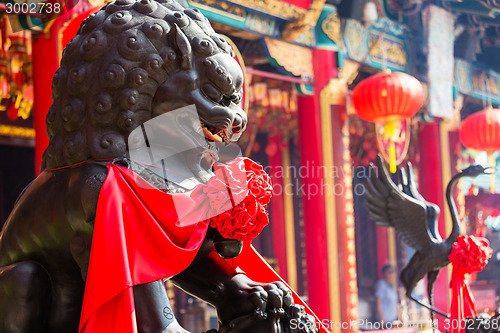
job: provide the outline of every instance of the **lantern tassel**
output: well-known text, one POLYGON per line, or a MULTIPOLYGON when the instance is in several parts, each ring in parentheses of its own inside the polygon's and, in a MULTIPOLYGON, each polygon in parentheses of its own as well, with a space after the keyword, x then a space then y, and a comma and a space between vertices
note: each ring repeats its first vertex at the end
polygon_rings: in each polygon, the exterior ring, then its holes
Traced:
POLYGON ((392 173, 396 173, 397 169, 396 162, 396 151, 395 144, 391 139, 389 146, 390 164, 390 172, 392 173))
POLYGON ((389 141, 389 160, 390 172, 392 173, 396 173, 397 169, 396 158, 396 146, 394 140, 393 141, 395 134, 396 136, 397 127, 394 123, 390 122, 391 123, 386 123, 384 126, 384 135, 389 141))

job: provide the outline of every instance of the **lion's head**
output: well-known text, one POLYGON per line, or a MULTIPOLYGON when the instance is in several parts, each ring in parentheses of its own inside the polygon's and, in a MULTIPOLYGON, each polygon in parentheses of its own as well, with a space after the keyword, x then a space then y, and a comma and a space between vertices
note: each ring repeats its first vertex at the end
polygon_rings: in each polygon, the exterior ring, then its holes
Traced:
POLYGON ((131 131, 153 117, 186 105, 195 104, 202 123, 210 133, 217 134, 226 140, 235 140, 246 127, 246 114, 237 105, 242 95, 243 75, 241 69, 233 57, 233 51, 224 38, 214 32, 207 19, 196 9, 185 9, 173 0, 115 0, 83 22, 76 37, 67 45, 63 53, 60 67, 52 79, 53 104, 50 108, 46 120, 50 143, 43 156, 42 170, 78 163, 88 159, 105 159, 123 157, 127 151, 127 138, 131 131))

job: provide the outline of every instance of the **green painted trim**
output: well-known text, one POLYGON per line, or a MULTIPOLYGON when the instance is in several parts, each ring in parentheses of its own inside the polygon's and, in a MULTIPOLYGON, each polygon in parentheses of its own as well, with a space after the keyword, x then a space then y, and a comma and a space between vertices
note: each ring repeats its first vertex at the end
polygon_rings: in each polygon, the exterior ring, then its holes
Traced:
POLYGON ((337 19, 337 11, 336 7, 329 5, 325 5, 321 13, 317 23, 315 31, 316 35, 316 48, 329 49, 335 51, 339 51, 342 47, 342 45, 338 45, 327 35, 327 31, 324 30, 329 28, 327 24, 331 18, 337 19))
POLYGON ((299 84, 295 84, 295 87, 298 93, 302 95, 310 96, 314 95, 314 89, 312 85, 299 84))

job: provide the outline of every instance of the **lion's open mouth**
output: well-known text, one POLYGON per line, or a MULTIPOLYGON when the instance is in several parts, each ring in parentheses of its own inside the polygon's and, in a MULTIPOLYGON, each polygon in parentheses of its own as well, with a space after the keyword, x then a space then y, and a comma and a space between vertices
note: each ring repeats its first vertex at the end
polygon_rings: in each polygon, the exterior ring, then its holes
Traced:
POLYGON ((200 121, 203 133, 205 137, 208 141, 217 142, 223 142, 227 144, 231 143, 232 141, 229 137, 227 133, 227 129, 223 128, 216 128, 212 126, 206 124, 202 121, 200 121))
MULTIPOLYGON (((206 139, 210 141, 221 142, 223 142, 223 137, 222 137, 218 134, 214 134, 214 131, 208 128, 203 126, 203 123, 202 126, 203 133, 206 139)), ((220 134, 220 131, 219 132, 220 134)))
POLYGON ((229 120, 219 121, 220 125, 216 125, 207 123, 202 119, 200 119, 201 128, 206 139, 218 142, 224 142, 225 144, 229 144, 238 140, 244 130, 246 126, 246 116, 244 120, 240 115, 236 115, 233 121, 229 120))

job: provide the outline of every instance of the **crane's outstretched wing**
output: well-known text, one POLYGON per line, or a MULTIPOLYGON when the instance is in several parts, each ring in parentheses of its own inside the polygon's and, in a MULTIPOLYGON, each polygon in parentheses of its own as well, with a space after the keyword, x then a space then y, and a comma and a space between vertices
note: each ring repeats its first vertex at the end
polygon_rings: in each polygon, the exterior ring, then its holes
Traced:
MULTIPOLYGON (((418 251, 422 251, 429 248, 435 243, 439 241, 428 229, 428 219, 433 212, 428 212, 427 203, 417 191, 413 193, 408 184, 406 189, 409 194, 404 193, 402 189, 398 188, 391 179, 380 155, 376 157, 379 174, 378 178, 372 164, 370 167, 369 177, 366 182, 365 204, 369 211, 369 215, 379 226, 394 227, 397 233, 407 245, 418 251), (416 198, 412 197, 414 194, 416 198)), ((434 217, 437 221, 438 214, 434 217)))
POLYGON ((440 212, 440 208, 436 205, 430 202, 426 201, 422 195, 417 191, 416 184, 413 179, 414 175, 412 165, 408 161, 407 166, 407 171, 403 168, 399 168, 399 185, 403 192, 413 198, 420 202, 425 203, 426 207, 427 219, 427 223, 428 231, 437 242, 441 242, 442 240, 441 236, 438 229, 438 220, 440 212))

